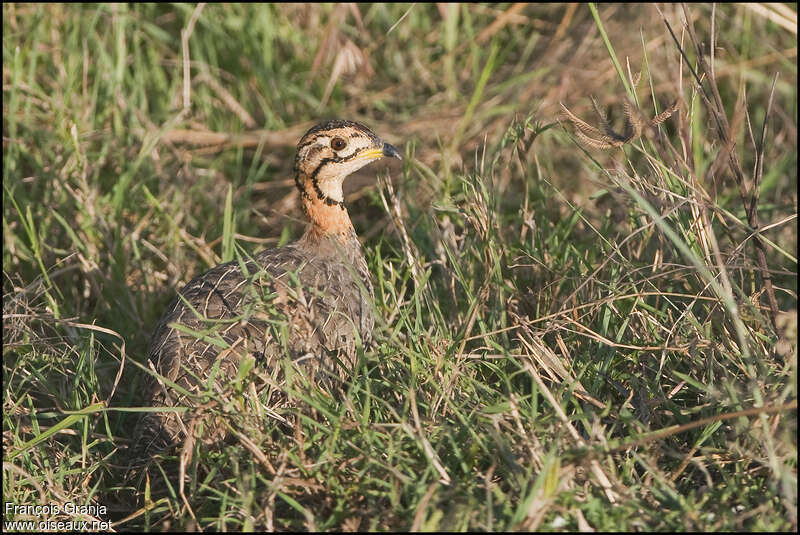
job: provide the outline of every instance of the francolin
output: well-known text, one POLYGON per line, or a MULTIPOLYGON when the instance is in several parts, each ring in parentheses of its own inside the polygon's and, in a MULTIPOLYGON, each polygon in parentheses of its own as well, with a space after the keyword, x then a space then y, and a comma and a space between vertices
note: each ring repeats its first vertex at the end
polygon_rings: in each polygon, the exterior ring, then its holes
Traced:
MULTIPOLYGON (((148 376, 145 395, 152 406, 190 406, 189 412, 151 412, 142 417, 137 434, 139 451, 152 452, 179 443, 199 416, 201 402, 193 395, 209 389, 219 392, 226 382, 237 378, 244 356, 252 357, 256 389, 271 388, 276 398, 282 399, 279 386, 286 376, 287 365, 318 384, 336 382, 351 373, 356 363, 358 339, 368 344, 374 323, 372 308, 373 291, 367 265, 343 199, 342 183, 349 174, 382 157, 402 158, 394 147, 384 142, 365 126, 352 121, 333 120, 313 126, 298 143, 294 168, 296 184, 309 225, 299 241, 283 247, 265 250, 253 257, 221 264, 191 280, 171 303, 156 328, 149 349, 150 366, 170 382, 148 376)), ((219 439, 214 432, 207 439, 219 439)))

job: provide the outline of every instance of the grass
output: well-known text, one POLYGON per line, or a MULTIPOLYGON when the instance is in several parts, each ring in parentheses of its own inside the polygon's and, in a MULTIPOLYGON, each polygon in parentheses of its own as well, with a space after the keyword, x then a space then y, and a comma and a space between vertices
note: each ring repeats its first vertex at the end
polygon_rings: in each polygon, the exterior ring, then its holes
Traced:
MULTIPOLYGON (((653 6, 441 5, 3 5, 3 496, 11 504, 104 505, 97 517, 120 529, 515 530, 797 530, 797 87, 796 12, 787 7, 711 6, 653 6), (177 486, 163 491, 125 479, 126 451, 141 408, 139 393, 149 335, 179 285, 220 262, 295 239, 303 231, 291 178, 294 145, 311 123, 333 116, 361 120, 407 155, 401 171, 372 166, 345 183, 349 210, 365 248, 376 291, 376 343, 365 350, 345 396, 336 399, 319 390, 297 390, 307 408, 284 408, 301 423, 290 434, 239 391, 232 399, 246 410, 221 407, 235 437, 223 448, 194 447, 182 496, 177 486), (593 94, 617 131, 628 90, 638 103, 628 120, 654 117, 678 99, 675 115, 608 151, 584 144, 558 104, 603 132, 589 100, 593 94)), ((63 510, 55 515, 4 514, 4 520, 86 520, 63 510)))

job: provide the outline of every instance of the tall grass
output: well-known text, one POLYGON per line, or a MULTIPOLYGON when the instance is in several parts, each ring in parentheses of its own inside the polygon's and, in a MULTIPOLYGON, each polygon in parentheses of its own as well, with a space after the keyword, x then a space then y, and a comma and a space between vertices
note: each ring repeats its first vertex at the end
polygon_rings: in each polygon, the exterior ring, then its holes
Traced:
MULTIPOLYGON (((435 5, 3 5, 3 248, 3 501, 18 504, 100 504, 118 529, 504 530, 509 529, 786 530, 797 529, 797 165, 796 12, 783 6, 655 6, 435 5), (343 397, 297 389, 304 402, 277 415, 299 423, 291 431, 239 392, 245 410, 215 409, 230 422, 231 438, 221 449, 194 444, 163 463, 167 471, 189 457, 183 487, 173 478, 166 488, 126 473, 131 431, 141 412, 140 386, 148 339, 163 308, 179 286, 218 262, 295 239, 303 229, 291 179, 294 145, 308 125, 331 115, 363 121, 406 154, 403 170, 371 167, 348 180, 345 192, 375 283, 376 333, 343 397), (602 133, 655 117, 677 99, 675 115, 604 151, 583 142, 559 104, 602 133)), ((53 518, 5 514, 4 520, 78 520, 64 510, 53 518)))

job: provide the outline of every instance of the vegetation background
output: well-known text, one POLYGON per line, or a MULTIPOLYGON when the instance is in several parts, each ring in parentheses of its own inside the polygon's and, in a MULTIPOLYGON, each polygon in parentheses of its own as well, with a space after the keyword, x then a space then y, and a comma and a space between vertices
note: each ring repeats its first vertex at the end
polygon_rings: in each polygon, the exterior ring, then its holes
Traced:
MULTIPOLYGON (((161 4, 41 5, 3 3, 3 501, 18 504, 104 504, 117 529, 656 530, 797 530, 797 7, 781 4, 713 5, 439 4, 211 5, 161 4), (307 127, 328 116, 362 121, 406 154, 403 166, 371 166, 346 182, 346 197, 376 284, 377 344, 365 352, 345 399, 310 398, 315 411, 292 436, 275 432, 271 419, 254 425, 232 413, 230 420, 247 438, 217 452, 194 451, 184 486, 157 497, 124 477, 131 430, 142 409, 137 402, 148 336, 167 302, 184 282, 242 249, 251 253, 298 237, 303 229, 291 176, 294 145, 307 127), (659 124, 646 122, 677 102, 677 112, 659 124)), ((77 520, 65 512, 52 519, 6 514, 3 519, 77 520)))

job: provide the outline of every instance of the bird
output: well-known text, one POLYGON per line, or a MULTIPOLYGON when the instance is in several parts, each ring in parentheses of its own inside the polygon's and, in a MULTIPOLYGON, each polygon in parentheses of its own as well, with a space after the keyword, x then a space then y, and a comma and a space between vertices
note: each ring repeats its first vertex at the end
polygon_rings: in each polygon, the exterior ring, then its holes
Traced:
MULTIPOLYGON (((189 407, 188 412, 152 411, 144 413, 135 430, 138 455, 146 456, 182 442, 202 412, 202 392, 223 391, 245 373, 253 374, 257 390, 269 389, 270 395, 281 399, 280 383, 286 379, 287 362, 294 371, 308 377, 313 384, 336 385, 354 371, 359 340, 363 347, 370 343, 374 325, 373 304, 374 294, 367 263, 344 202, 342 183, 352 172, 384 157, 403 159, 398 150, 358 122, 336 119, 322 122, 309 129, 298 142, 294 166, 294 180, 308 224, 303 235, 294 243, 218 265, 188 282, 167 308, 153 332, 148 351, 148 367, 157 373, 146 374, 144 394, 150 407, 189 407)), ((218 441, 226 432, 218 430, 206 434, 205 441, 218 441)))

